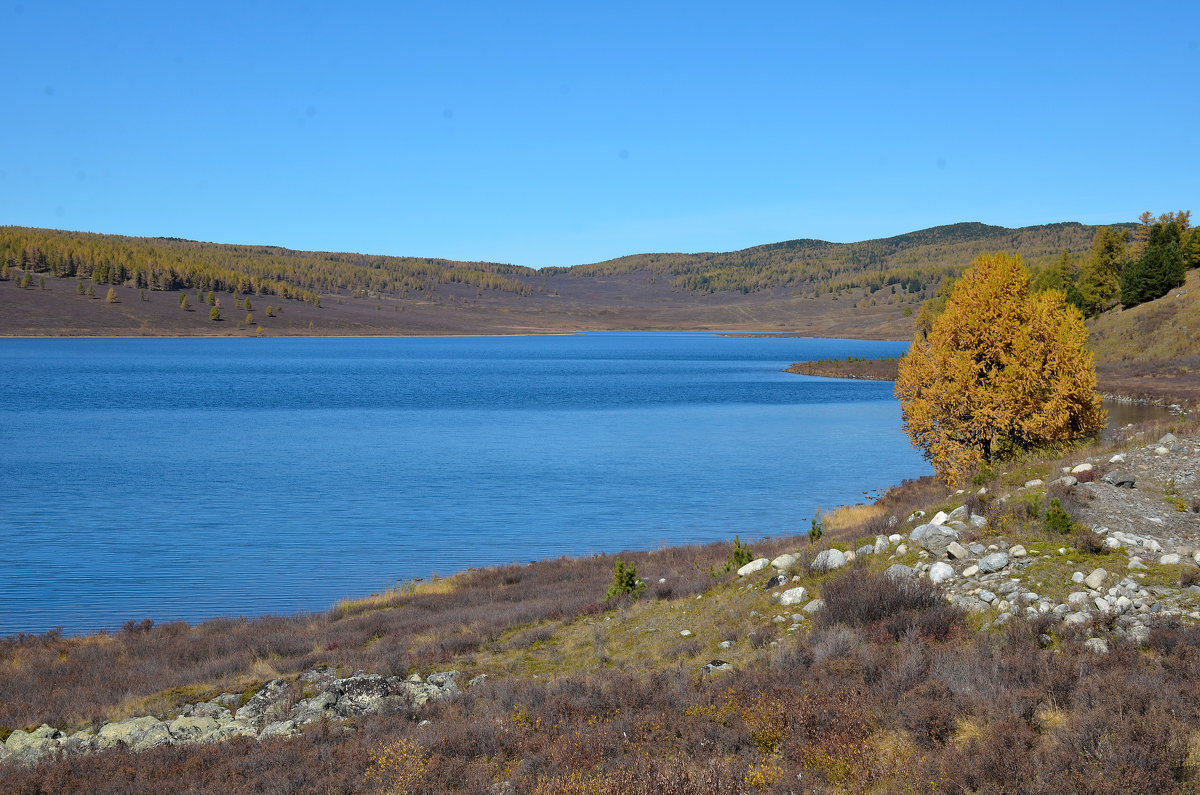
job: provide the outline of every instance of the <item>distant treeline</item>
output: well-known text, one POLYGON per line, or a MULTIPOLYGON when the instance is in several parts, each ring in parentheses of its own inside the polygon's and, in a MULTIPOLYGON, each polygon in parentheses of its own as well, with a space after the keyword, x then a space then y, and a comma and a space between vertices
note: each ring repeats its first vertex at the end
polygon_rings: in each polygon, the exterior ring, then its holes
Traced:
POLYGON ((725 253, 678 254, 641 254, 594 264, 553 270, 577 276, 611 276, 640 270, 667 275, 676 288, 704 293, 731 291, 746 293, 779 288, 801 289, 814 295, 861 288, 871 292, 894 285, 910 295, 936 288, 946 277, 958 275, 977 254, 993 251, 1019 251, 1026 262, 1035 266, 1065 251, 1087 252, 1097 227, 1070 222, 1011 229, 976 223, 962 223, 932 228, 893 237, 845 244, 814 240, 795 240, 725 253))
POLYGON ((444 260, 297 251, 274 247, 212 244, 172 238, 140 238, 9 226, 0 228, 0 267, 61 277, 89 279, 98 284, 120 284, 152 290, 200 289, 259 295, 273 295, 320 305, 320 294, 403 294, 428 290, 441 283, 458 283, 528 296, 534 289, 510 276, 517 273, 534 273, 531 269, 491 263, 461 263, 444 260))
MULTIPOLYGON (((1045 268, 1064 251, 1072 255, 1089 250, 1098 227, 1061 223, 1015 229, 962 222, 888 238, 843 244, 816 240, 795 240, 725 253, 679 254, 640 254, 588 265, 534 269, 506 264, 340 253, 296 251, 277 247, 215 244, 172 238, 142 238, 17 227, 0 227, 0 268, 155 290, 197 289, 272 295, 319 304, 321 295, 344 294, 363 296, 431 293, 440 284, 458 284, 528 297, 557 279, 648 273, 668 279, 676 290, 700 294, 720 292, 748 293, 784 289, 811 297, 857 290, 873 293, 886 288, 892 293, 928 299, 946 279, 956 277, 980 252, 1017 251, 1033 269, 1045 268)), ((1112 227, 1124 234, 1137 226, 1129 224, 1112 227)))

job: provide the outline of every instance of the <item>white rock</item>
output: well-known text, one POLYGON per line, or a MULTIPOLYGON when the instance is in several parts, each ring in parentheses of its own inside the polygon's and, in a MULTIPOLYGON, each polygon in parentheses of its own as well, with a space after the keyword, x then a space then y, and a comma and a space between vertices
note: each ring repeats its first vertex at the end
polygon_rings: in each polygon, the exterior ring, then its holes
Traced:
POLYGON ((907 553, 908 549, 906 544, 902 543, 897 546, 895 554, 898 555, 903 555, 907 553))
POLYGON ((805 612, 814 613, 818 611, 824 607, 824 600, 819 598, 812 600, 803 608, 805 612))
POLYGON ((976 565, 971 565, 964 569, 961 576, 968 577, 972 577, 979 573, 979 567, 976 565))
POLYGON ((1023 545, 1018 544, 1013 546, 1009 549, 1009 557, 1016 558, 1024 557, 1027 555, 1027 551, 1023 545))
POLYGON ((956 541, 952 541, 946 548, 947 554, 952 558, 959 560, 969 557, 970 553, 968 550, 956 541))
POLYGON ((683 637, 689 637, 693 634, 690 630, 686 629, 685 629, 680 631, 680 635, 683 637))
MULTIPOLYGON (((903 536, 899 534, 891 534, 888 538, 889 543, 893 544, 897 544, 903 542, 903 536)), ((1200 555, 1200 551, 1196 554, 1200 555)))
POLYGON ((787 590, 780 594, 778 603, 782 606, 794 605, 804 601, 807 595, 807 590, 803 587, 796 587, 787 590))
POLYGON ((1165 554, 1160 557, 1158 562, 1162 565, 1175 565, 1180 563, 1182 559, 1180 555, 1175 553, 1168 553, 1170 554, 1165 554))
POLYGON ((795 554, 785 553, 780 555, 769 563, 772 567, 781 571, 789 572, 795 569, 798 560, 795 554))
POLYGON ((1085 472, 1089 472, 1094 469, 1094 465, 1088 461, 1084 463, 1081 463, 1071 468, 1070 473, 1075 474, 1085 472))
POLYGON ((1109 459, 1109 463, 1124 463, 1126 460, 1125 454, 1119 453, 1114 455, 1109 459))
POLYGON ((1106 548, 1114 550, 1122 548, 1122 543, 1116 538, 1111 536, 1104 539, 1103 544, 1106 548))
POLYGON ((1110 605, 1108 601, 1105 597, 1096 597, 1093 603, 1098 611, 1105 613, 1110 612, 1110 605))
POLYGON ((1084 578, 1084 583, 1090 588, 1097 591, 1103 583, 1108 573, 1104 568, 1097 568, 1090 574, 1084 578))
POLYGON ((746 576, 761 571, 770 565, 770 560, 764 557, 752 561, 739 568, 737 572, 739 576, 746 576))
POLYGON ((1087 604, 1091 597, 1088 592, 1079 591, 1068 594, 1067 603, 1076 607, 1081 607, 1087 604))
POLYGON ((853 562, 856 558, 856 554, 853 550, 844 552, 845 561, 847 564, 853 562))
POLYGON ((1171 452, 1169 448, 1162 446, 1155 448, 1154 453, 1160 456, 1169 454, 1171 452))
POLYGON ((944 562, 937 562, 930 567, 929 574, 929 579, 935 583, 940 583, 953 577, 954 573, 953 567, 949 564, 944 562))
POLYGON ((1085 648, 1092 653, 1101 654, 1107 654, 1109 650, 1107 642, 1101 638, 1089 638, 1084 644, 1085 648))
POLYGON ((1033 488, 1043 486, 1045 482, 1041 479, 1033 479, 1028 481, 1024 483, 1024 488, 1033 488))
POLYGON ((1080 625, 1085 624, 1088 620, 1087 614, 1083 612, 1075 612, 1069 614, 1064 617, 1063 622, 1066 625, 1080 625))
POLYGON ((827 571, 837 569, 845 566, 847 562, 847 558, 846 554, 836 549, 826 549, 817 554, 812 563, 812 568, 817 571, 827 571))
POLYGON ((1084 579, 1084 575, 1080 572, 1076 571, 1071 575, 1071 581, 1076 584, 1082 583, 1084 579))
POLYGON ((1125 613, 1132 605, 1132 600, 1123 595, 1117 598, 1114 605, 1118 613, 1125 613))
POLYGON ((939 526, 944 524, 948 520, 949 516, 944 512, 940 511, 930 520, 930 524, 939 526))

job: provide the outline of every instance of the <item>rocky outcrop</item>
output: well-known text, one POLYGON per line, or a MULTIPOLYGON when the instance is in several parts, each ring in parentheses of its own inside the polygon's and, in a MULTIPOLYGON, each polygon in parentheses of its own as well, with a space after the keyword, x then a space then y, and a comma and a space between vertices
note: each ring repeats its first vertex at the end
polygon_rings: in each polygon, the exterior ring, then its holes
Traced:
POLYGON ((364 715, 404 711, 458 693, 457 671, 430 674, 425 681, 415 674, 407 679, 360 672, 341 679, 326 669, 315 669, 302 675, 296 684, 280 678, 268 682, 234 712, 229 708, 242 700, 235 694, 224 694, 209 702, 185 705, 179 715, 164 721, 148 715, 107 723, 94 732, 84 731, 69 735, 46 724, 31 732, 14 731, 0 747, 0 763, 34 763, 45 757, 90 753, 121 747, 139 751, 164 745, 217 742, 243 736, 264 739, 296 735, 304 725, 323 720, 339 721, 364 715), (308 698, 299 697, 310 691, 308 698))

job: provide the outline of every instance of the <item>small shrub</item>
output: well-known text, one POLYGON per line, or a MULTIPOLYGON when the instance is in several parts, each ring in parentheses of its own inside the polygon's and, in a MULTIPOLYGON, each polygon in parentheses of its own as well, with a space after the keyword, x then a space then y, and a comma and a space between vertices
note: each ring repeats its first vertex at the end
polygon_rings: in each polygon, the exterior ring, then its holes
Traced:
POLYGON ((618 557, 615 562, 613 580, 606 594, 606 599, 618 598, 627 595, 635 600, 645 593, 646 585, 638 576, 636 566, 626 564, 618 557))
POLYGON ((220 321, 221 317, 220 310, 214 305, 210 310, 209 316, 211 321, 220 321))
POLYGON ((1106 554, 1110 551, 1104 544, 1101 536, 1089 528, 1077 527, 1073 533, 1073 542, 1075 547, 1081 551, 1091 555, 1099 555, 1106 554))
POLYGON ((724 572, 734 571, 754 560, 754 554, 751 548, 747 545, 740 542, 740 537, 735 535, 735 539, 732 551, 726 561, 724 568, 724 572))
POLYGON ((821 518, 819 513, 811 519, 811 526, 808 535, 810 545, 819 541, 824 534, 821 518))
POLYGON ((1063 507, 1058 497, 1050 500, 1050 505, 1045 514, 1045 523, 1050 530, 1064 535, 1070 532, 1072 525, 1072 520, 1070 515, 1063 507))
POLYGON ((1179 579, 1179 584, 1181 588, 1187 588, 1195 585, 1200 584, 1200 569, 1192 568, 1187 568, 1181 572, 1179 579))

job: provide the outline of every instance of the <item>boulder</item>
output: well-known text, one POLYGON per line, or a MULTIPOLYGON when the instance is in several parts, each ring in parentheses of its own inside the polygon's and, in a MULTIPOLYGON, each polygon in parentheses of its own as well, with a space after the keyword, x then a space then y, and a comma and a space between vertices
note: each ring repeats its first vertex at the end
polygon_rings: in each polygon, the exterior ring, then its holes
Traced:
POLYGON ((1086 592, 1078 591, 1068 594, 1067 601, 1068 604, 1077 608, 1082 608, 1087 605, 1092 596, 1086 592))
POLYGON ((930 524, 937 526, 943 525, 950 517, 945 512, 939 511, 935 515, 930 521, 930 524))
POLYGON ((917 576, 916 570, 911 567, 897 563, 889 567, 885 570, 885 574, 892 579, 911 579, 917 576))
POLYGON ((1179 554, 1173 553, 1165 554, 1160 557, 1158 562, 1162 565, 1175 565, 1181 562, 1182 558, 1179 554))
POLYGON ((784 573, 778 573, 771 577, 767 582, 765 588, 769 590, 775 588, 788 582, 790 578, 788 574, 784 573))
POLYGON ((873 554, 875 553, 875 548, 873 544, 866 544, 861 547, 855 551, 856 557, 873 554))
POLYGON ((284 719, 287 714, 291 687, 285 679, 276 679, 268 682, 245 703, 234 715, 235 719, 259 729, 269 723, 284 719))
POLYGON ((1121 453, 1117 453, 1109 459, 1109 463, 1125 463, 1126 459, 1125 455, 1121 453))
POLYGON ((920 537, 919 542, 922 547, 936 557, 941 557, 945 555, 950 543, 958 541, 959 535, 954 529, 944 526, 929 530, 920 537))
POLYGON ((303 700, 296 704, 289 714, 289 718, 296 725, 303 725, 326 718, 336 717, 333 710, 338 698, 338 693, 330 691, 324 691, 311 698, 303 700))
POLYGON ((44 724, 37 729, 30 732, 18 730, 13 731, 2 746, 5 752, 4 756, 6 760, 32 764, 52 754, 58 750, 59 746, 55 739, 62 734, 48 725, 44 724))
POLYGON ((1041 479, 1032 479, 1024 483, 1024 488, 1035 488, 1040 487, 1044 485, 1044 481, 1041 479))
POLYGON ((748 563, 739 568, 737 572, 739 576, 747 576, 767 568, 770 564, 770 560, 766 558, 759 558, 748 563))
POLYGON ((961 573, 963 577, 973 577, 978 574, 980 570, 978 565, 970 565, 964 569, 961 573))
POLYGON ((1107 575, 1107 571, 1102 568, 1097 568, 1083 580, 1084 584, 1094 590, 1098 590, 1103 583, 1107 575))
POLYGON ((96 737, 97 748, 102 750, 117 747, 122 744, 135 751, 139 751, 171 743, 173 740, 167 724, 151 716, 143 716, 106 724, 101 728, 96 737))
POLYGON ((822 609, 825 604, 824 599, 814 599, 804 606, 803 610, 810 614, 814 613, 822 609))
POLYGON ((954 577, 954 572, 953 568, 950 564, 943 562, 937 562, 930 567, 929 574, 929 579, 935 583, 940 583, 954 577))
POLYGON ((883 554, 890 546, 888 538, 881 535, 875 537, 874 546, 874 554, 883 554))
POLYGON ((1005 568, 1009 562, 1009 558, 1006 552, 995 552, 981 558, 978 562, 979 571, 985 573, 991 573, 999 571, 1005 568))
POLYGON ((796 555, 789 553, 785 553, 780 555, 770 562, 770 566, 782 572, 791 572, 797 567, 798 559, 796 555))
POLYGON ((258 736, 260 741, 274 737, 286 737, 293 736, 299 733, 294 721, 286 720, 271 723, 264 727, 258 736))
MULTIPOLYGON (((216 719, 205 716, 180 716, 169 722, 168 731, 174 740, 180 742, 193 742, 217 730, 220 724, 216 719)), ((224 714, 228 717, 228 710, 224 714)))
POLYGON ((1094 465, 1089 462, 1084 462, 1073 467, 1070 471, 1073 474, 1077 474, 1085 472, 1089 472, 1094 469, 1094 465))
POLYGON ((1116 487, 1127 488, 1134 488, 1136 481, 1133 475, 1123 470, 1115 470, 1103 476, 1100 480, 1116 487))
POLYGON ((811 568, 817 571, 828 571, 837 569, 845 566, 847 562, 846 555, 838 549, 826 549, 817 554, 811 566, 811 568))
POLYGON ((1008 551, 1011 558, 1019 558, 1027 556, 1027 550, 1022 544, 1015 544, 1008 551))
POLYGON ((946 551, 949 557, 958 560, 964 559, 970 556, 971 552, 956 541, 953 541, 948 544, 946 551))
POLYGON ((803 587, 797 587, 786 590, 780 595, 778 603, 782 606, 786 606, 798 604, 805 600, 807 593, 807 589, 803 587))
POLYGON ((1084 642, 1084 647, 1090 652, 1097 654, 1106 654, 1110 651, 1107 642, 1101 638, 1091 638, 1084 642))

